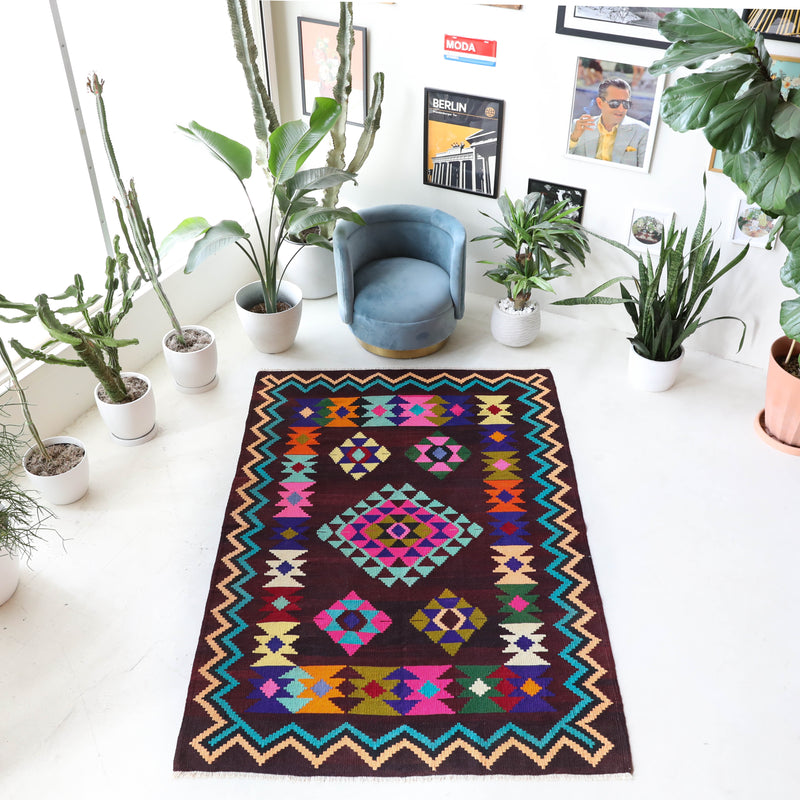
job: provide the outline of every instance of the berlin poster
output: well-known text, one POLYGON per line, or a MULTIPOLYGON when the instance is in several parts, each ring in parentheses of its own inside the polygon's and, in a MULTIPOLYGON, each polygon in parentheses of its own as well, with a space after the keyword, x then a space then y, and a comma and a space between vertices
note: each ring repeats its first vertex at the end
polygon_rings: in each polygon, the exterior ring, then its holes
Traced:
POLYGON ((504 103, 500 100, 425 88, 424 168, 423 183, 430 185, 497 198, 499 191, 499 175, 504 103))

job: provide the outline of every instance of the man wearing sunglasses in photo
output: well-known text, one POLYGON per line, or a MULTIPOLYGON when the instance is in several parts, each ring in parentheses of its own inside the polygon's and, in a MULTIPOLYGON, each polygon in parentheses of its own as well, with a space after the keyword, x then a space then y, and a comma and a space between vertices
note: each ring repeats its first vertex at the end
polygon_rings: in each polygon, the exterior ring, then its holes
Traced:
POLYGON ((599 116, 583 115, 574 121, 569 143, 569 153, 576 155, 640 167, 644 165, 649 129, 645 123, 627 115, 628 110, 631 106, 631 86, 624 80, 615 78, 602 81, 598 88, 597 104, 601 112, 599 116))

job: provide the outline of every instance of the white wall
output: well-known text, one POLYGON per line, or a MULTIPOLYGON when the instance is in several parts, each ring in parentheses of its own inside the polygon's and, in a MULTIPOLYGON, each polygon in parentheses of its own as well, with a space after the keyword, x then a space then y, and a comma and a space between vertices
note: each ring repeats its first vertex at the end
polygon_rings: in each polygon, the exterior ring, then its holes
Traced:
MULTIPOLYGON (((675 210, 679 226, 693 228, 702 203, 702 178, 712 151, 701 133, 678 134, 659 122, 649 173, 643 174, 565 156, 576 60, 579 56, 646 65, 662 56, 662 50, 555 34, 556 4, 526 2, 520 11, 464 2, 417 2, 402 0, 396 3, 354 2, 355 24, 367 27, 369 72, 385 71, 386 91, 381 128, 357 186, 343 188, 342 199, 357 209, 385 202, 405 202, 436 206, 455 215, 465 224, 469 238, 486 230, 478 209, 495 213, 496 201, 422 184, 424 87, 504 99, 506 105, 500 183, 514 198, 525 194, 529 177, 586 188, 584 223, 588 229, 625 242, 633 207, 675 210), (444 33, 498 41, 495 68, 446 61, 443 57, 444 33)), ((731 322, 715 323, 699 331, 688 346, 763 367, 770 342, 781 333, 778 321, 779 303, 792 294, 780 284, 778 273, 786 252, 781 245, 775 252, 752 249, 746 261, 719 283, 706 315, 734 314, 748 324, 748 337, 741 354, 735 354, 741 327, 731 322)), ((302 113, 297 46, 297 15, 337 20, 336 2, 273 2, 272 10, 283 122, 302 113)), ((561 279, 553 284, 560 298, 582 294, 610 277, 630 271, 633 262, 620 252, 596 240, 586 271, 572 279, 561 279)), ((728 240, 739 192, 722 173, 708 173, 708 222, 719 227, 716 240, 726 261, 740 250, 728 240)), ((487 243, 469 245, 468 291, 497 296, 501 289, 483 276, 484 267, 476 261, 496 254, 487 243)), ((619 307, 553 308, 561 313, 581 316, 632 334, 626 313, 619 307)), ((800 56, 800 44, 769 42, 774 54, 800 56)), ((544 302, 556 298, 538 293, 544 302)))

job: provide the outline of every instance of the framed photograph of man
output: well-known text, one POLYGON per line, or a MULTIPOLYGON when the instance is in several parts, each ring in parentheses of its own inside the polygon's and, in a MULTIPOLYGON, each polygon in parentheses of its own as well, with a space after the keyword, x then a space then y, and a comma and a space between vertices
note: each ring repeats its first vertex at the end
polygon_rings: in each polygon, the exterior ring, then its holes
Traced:
MULTIPOLYGON (((302 113, 310 116, 316 97, 332 97, 340 59, 337 50, 337 39, 338 23, 302 17, 298 17, 298 40, 300 56, 302 102, 302 113)), ((352 87, 348 105, 348 123, 363 127, 367 111, 367 97, 366 28, 354 25, 354 44, 352 56, 352 87)))
POLYGON ((500 100, 425 88, 425 110, 423 184, 492 197, 498 197, 500 160, 504 107, 504 101, 500 100))
POLYGON ((528 179, 527 193, 538 192, 544 196, 548 207, 565 200, 576 209, 571 216, 576 222, 582 222, 586 193, 586 189, 533 179, 528 179))
POLYGON ((591 58, 579 57, 577 61, 572 105, 565 145, 566 155, 571 158, 590 159, 597 163, 632 170, 648 171, 653 148, 654 134, 658 118, 660 99, 664 83, 664 76, 654 77, 647 66, 591 58))

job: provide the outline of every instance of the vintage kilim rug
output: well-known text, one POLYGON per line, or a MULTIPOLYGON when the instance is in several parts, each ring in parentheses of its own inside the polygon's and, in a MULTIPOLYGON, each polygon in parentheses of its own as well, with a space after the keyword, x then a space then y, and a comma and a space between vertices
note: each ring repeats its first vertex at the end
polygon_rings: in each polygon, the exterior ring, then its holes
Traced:
POLYGON ((600 774, 632 771, 625 720, 583 522, 567 439, 550 372, 390 371, 260 373, 256 379, 238 467, 230 495, 175 758, 175 770, 257 772, 301 776, 407 776, 441 774, 600 774))

